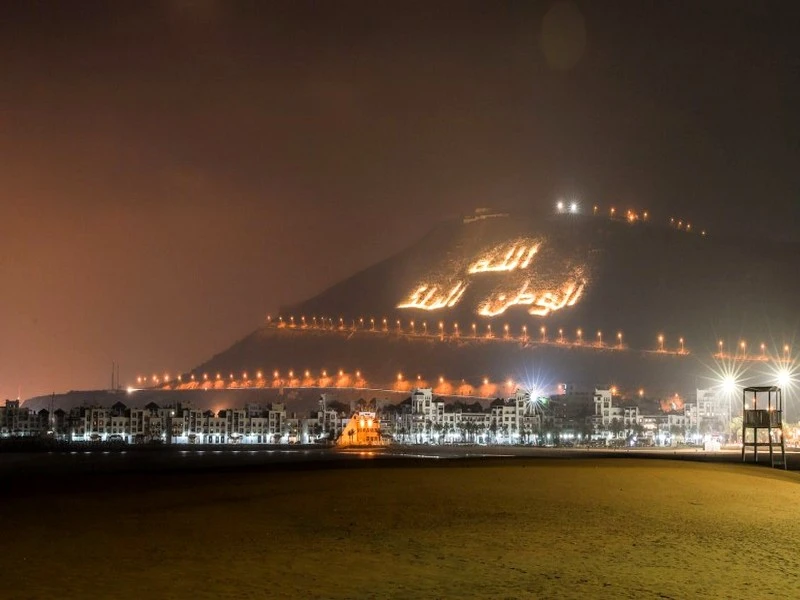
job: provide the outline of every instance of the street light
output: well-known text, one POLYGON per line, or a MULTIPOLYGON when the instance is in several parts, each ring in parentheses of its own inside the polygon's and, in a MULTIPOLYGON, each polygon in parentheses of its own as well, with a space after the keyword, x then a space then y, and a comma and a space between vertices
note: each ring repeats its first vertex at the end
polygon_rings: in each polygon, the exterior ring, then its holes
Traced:
POLYGON ((444 339, 444 324, 441 320, 439 323, 439 326, 441 338, 442 342, 444 339))
POLYGON ((475 337, 476 339, 477 335, 476 324, 474 323, 473 322, 471 326, 473 333, 473 337, 475 337))
POLYGON ((425 321, 423 321, 423 335, 427 335, 427 322, 425 321))
POLYGON ((506 324, 504 326, 505 337, 507 338, 509 334, 509 326, 510 325, 506 324))
POLYGON ((659 351, 664 351, 664 336, 661 334, 658 335, 659 351))
POLYGON ((564 342, 563 335, 563 329, 561 328, 560 327, 558 331, 559 333, 559 342, 562 343, 564 342))
POLYGON ((740 343, 740 347, 742 351, 742 355, 745 359, 747 355, 746 350, 746 343, 743 339, 740 343))
POLYGON ((582 329, 578 328, 576 334, 577 332, 577 339, 578 343, 581 343, 582 341, 582 329))
POLYGON ((602 346, 602 332, 598 330, 597 335, 598 341, 598 345, 601 346, 602 346))
POLYGON ((543 343, 546 342, 546 330, 545 326, 542 326, 540 327, 541 339, 543 343))
POLYGON ((618 332, 617 334, 618 344, 619 349, 622 349, 622 336, 623 338, 622 332, 618 332))
POLYGON ((528 326, 524 325, 522 327, 522 333, 523 341, 527 341, 527 327, 528 326))
POLYGON ((685 352, 684 339, 685 338, 681 337, 679 339, 680 348, 680 352, 683 353, 685 352))
POLYGON ((719 340, 718 345, 720 358, 723 354, 723 347, 724 343, 723 340, 719 340))
POLYGON ((487 327, 487 337, 491 337, 492 335, 492 331, 491 324, 488 324, 487 327))

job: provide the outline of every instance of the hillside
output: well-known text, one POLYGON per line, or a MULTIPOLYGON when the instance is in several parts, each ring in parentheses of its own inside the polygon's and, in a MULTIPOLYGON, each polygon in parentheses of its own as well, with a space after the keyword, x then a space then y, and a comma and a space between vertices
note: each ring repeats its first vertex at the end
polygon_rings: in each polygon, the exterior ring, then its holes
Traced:
MULTIPOLYGON (((280 316, 199 367, 195 373, 235 373, 260 370, 281 372, 330 369, 363 370, 372 382, 397 385, 396 375, 433 381, 441 375, 456 385, 462 378, 478 387, 485 376, 495 382, 541 375, 550 382, 617 383, 630 387, 645 386, 663 393, 685 392, 709 384, 718 341, 723 338, 726 352, 735 353, 740 339, 748 340, 748 358, 757 356, 764 341, 766 353, 779 356, 798 328, 793 303, 800 287, 790 275, 800 255, 800 247, 763 240, 738 240, 704 236, 660 225, 590 216, 533 214, 441 223, 397 255, 369 267, 312 298, 281 310, 280 316), (677 353, 683 337, 685 353, 677 353)), ((754 381, 768 379, 769 361, 743 361, 754 381)))

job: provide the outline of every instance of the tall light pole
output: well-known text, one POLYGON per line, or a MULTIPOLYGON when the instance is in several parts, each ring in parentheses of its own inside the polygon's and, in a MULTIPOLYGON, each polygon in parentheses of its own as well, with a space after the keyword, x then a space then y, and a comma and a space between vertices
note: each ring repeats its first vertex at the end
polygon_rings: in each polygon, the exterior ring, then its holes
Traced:
POLYGON ((476 324, 474 323, 473 322, 471 326, 472 330, 474 339, 475 338, 477 338, 477 331, 476 324))
POLYGON ((680 352, 681 354, 685 353, 684 339, 685 338, 681 337, 679 339, 680 348, 680 352))
POLYGON ((659 347, 659 351, 663 352, 664 350, 664 336, 661 334, 659 334, 658 339, 659 347))
POLYGON ((618 332, 617 334, 618 344, 618 348, 621 349, 622 349, 622 332, 618 332))
POLYGON ((598 342, 598 346, 602 346, 603 345, 602 338, 602 331, 598 330, 597 334, 598 342))
POLYGON ((444 341, 444 325, 443 321, 440 321, 439 323, 440 337, 441 341, 444 341))
POLYGON ((578 328, 576 332, 577 336, 577 343, 582 343, 582 329, 578 328))
POLYGON ((742 340, 740 343, 740 347, 742 351, 742 358, 746 360, 747 354, 746 347, 746 341, 742 340))
POLYGON ((718 345, 719 351, 719 355, 721 359, 723 355, 723 348, 724 344, 723 340, 719 340, 718 345))
POLYGON ((563 335, 563 329, 561 328, 560 327, 558 331, 559 333, 559 342, 562 343, 564 342, 563 335))
POLYGON ((546 334, 546 329, 543 325, 541 328, 540 326, 541 339, 542 343, 545 343, 547 341, 546 334))
POLYGON ((527 327, 528 326, 524 325, 522 327, 522 336, 523 342, 526 342, 527 340, 527 327))

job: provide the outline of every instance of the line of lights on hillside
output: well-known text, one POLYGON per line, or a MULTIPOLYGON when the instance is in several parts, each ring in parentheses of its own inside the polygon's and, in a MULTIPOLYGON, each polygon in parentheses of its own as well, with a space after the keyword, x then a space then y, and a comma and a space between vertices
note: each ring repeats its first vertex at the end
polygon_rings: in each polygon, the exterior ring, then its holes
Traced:
MULTIPOLYGON (((611 206, 604 208, 596 204, 592 206, 592 215, 596 217, 604 216, 612 220, 623 221, 633 224, 641 222, 649 222, 650 218, 650 213, 646 210, 634 209, 618 210, 616 206, 611 206)), ((570 214, 575 215, 582 214, 581 205, 577 200, 568 200, 559 199, 555 204, 555 212, 558 214, 570 214)), ((670 227, 689 233, 697 232, 701 236, 705 237, 708 232, 704 229, 700 229, 694 228, 690 222, 682 218, 670 217, 668 223, 670 227)))
MULTIPOLYGON (((468 340, 488 340, 535 344, 558 344, 615 350, 633 350, 625 342, 623 332, 618 330, 609 337, 598 329, 592 338, 584 328, 575 328, 574 333, 563 328, 549 328, 545 325, 530 328, 523 324, 516 330, 507 323, 495 328, 491 323, 478 325, 475 321, 465 327, 456 322, 437 321, 430 324, 426 321, 381 318, 335 319, 327 317, 296 318, 292 316, 274 318, 269 314, 265 322, 268 327, 329 332, 362 332, 391 334, 414 338, 422 337, 437 338, 442 341, 453 339, 468 340)), ((772 361, 784 361, 790 358, 791 346, 785 343, 781 349, 776 348, 771 351, 767 344, 761 341, 756 347, 758 351, 752 351, 747 340, 740 339, 730 349, 726 341, 719 339, 714 357, 736 360, 772 361)), ((672 339, 672 345, 664 333, 658 333, 654 339, 654 346, 639 351, 681 355, 686 355, 691 352, 683 335, 672 339)))
MULTIPOLYGON (((329 332, 361 332, 391 334, 409 337, 422 337, 437 338, 442 341, 453 339, 474 340, 489 340, 531 344, 554 344, 613 350, 629 350, 622 331, 617 331, 606 337, 601 329, 592 334, 579 327, 572 332, 561 328, 549 328, 543 325, 531 328, 524 324, 515 330, 507 323, 495 328, 491 323, 478 325, 475 321, 465 327, 456 322, 437 321, 429 325, 427 321, 392 319, 358 318, 346 319, 313 316, 308 320, 304 315, 297 319, 293 316, 273 318, 267 315, 267 326, 281 329, 310 330, 329 332)), ((676 346, 669 346, 664 334, 658 334, 653 347, 642 351, 654 351, 666 354, 690 354, 684 337, 678 337, 676 346)))
MULTIPOLYGON (((444 375, 431 379, 420 373, 410 375, 401 371, 396 374, 393 381, 370 382, 361 370, 347 371, 343 369, 331 372, 326 369, 295 371, 291 369, 282 372, 276 369, 270 373, 243 371, 240 377, 231 372, 227 377, 220 373, 191 373, 186 377, 182 375, 173 378, 167 373, 150 377, 137 377, 137 388, 129 387, 128 392, 132 393, 143 387, 165 390, 212 390, 286 388, 299 388, 364 389, 400 392, 408 391, 416 387, 423 388, 430 387, 439 395, 485 398, 514 394, 519 388, 528 391, 533 395, 546 394, 549 386, 540 382, 533 384, 509 378, 496 381, 487 376, 479 378, 449 378, 444 375)), ((708 380, 712 388, 729 396, 732 401, 737 399, 743 387, 749 382, 776 384, 788 391, 793 391, 798 381, 798 364, 791 359, 752 374, 748 373, 747 363, 732 364, 724 361, 709 369, 708 380)), ((645 391, 643 387, 633 388, 624 393, 616 384, 609 387, 613 396, 644 397, 645 391)), ((554 394, 567 394, 567 384, 557 384, 554 394)), ((677 393, 664 397, 669 401, 682 403, 681 396, 677 393)))
POLYGON ((303 371, 273 371, 270 377, 260 370, 255 373, 242 372, 240 377, 231 372, 227 377, 221 373, 211 374, 207 373, 172 376, 168 373, 147 377, 137 376, 137 387, 130 386, 128 390, 131 394, 141 388, 156 388, 164 390, 216 390, 227 389, 305 388, 363 389, 394 391, 407 391, 415 387, 432 387, 438 394, 461 396, 494 397, 500 394, 513 394, 520 386, 513 378, 495 381, 488 377, 465 379, 452 379, 441 375, 431 381, 421 373, 408 375, 401 371, 397 373, 393 381, 380 383, 385 387, 373 388, 361 370, 349 371, 342 369, 330 372, 326 369, 312 370, 307 369, 303 371))

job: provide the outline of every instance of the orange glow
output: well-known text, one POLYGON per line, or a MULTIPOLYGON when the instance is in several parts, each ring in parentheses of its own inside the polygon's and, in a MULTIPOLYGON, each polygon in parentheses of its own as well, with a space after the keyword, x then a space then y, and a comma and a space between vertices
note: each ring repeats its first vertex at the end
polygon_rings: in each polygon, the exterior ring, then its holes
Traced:
POLYGON ((463 281, 459 281, 449 289, 440 291, 440 286, 427 284, 419 285, 415 291, 403 302, 398 304, 397 308, 405 309, 408 308, 416 308, 431 311, 438 310, 442 308, 450 308, 457 305, 466 290, 467 286, 463 281))
POLYGON ((493 317, 503 313, 510 307, 519 305, 536 307, 528 309, 529 314, 537 316, 546 316, 551 312, 557 311, 565 307, 574 305, 581 297, 585 284, 574 282, 566 284, 560 291, 545 291, 538 293, 529 290, 530 281, 525 281, 519 289, 510 294, 499 292, 486 299, 479 307, 478 313, 483 316, 493 317))
POLYGON ((492 272, 506 272, 528 268, 534 256, 538 252, 540 244, 534 240, 521 240, 500 245, 495 247, 467 268, 469 274, 492 272))

